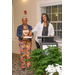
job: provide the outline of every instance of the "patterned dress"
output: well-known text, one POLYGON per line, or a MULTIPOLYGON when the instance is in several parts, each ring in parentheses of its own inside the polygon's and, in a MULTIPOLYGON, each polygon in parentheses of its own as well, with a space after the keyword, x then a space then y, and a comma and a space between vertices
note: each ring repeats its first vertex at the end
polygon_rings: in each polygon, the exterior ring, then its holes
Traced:
MULTIPOLYGON (((19 41, 20 53, 21 64, 22 68, 26 68, 25 67, 26 64, 25 59, 29 59, 32 57, 30 57, 31 47, 32 45, 30 40, 21 40, 23 41, 19 41), (26 58, 25 57, 26 55, 26 58)), ((29 61, 28 63, 27 61, 27 68, 31 66, 29 61)))

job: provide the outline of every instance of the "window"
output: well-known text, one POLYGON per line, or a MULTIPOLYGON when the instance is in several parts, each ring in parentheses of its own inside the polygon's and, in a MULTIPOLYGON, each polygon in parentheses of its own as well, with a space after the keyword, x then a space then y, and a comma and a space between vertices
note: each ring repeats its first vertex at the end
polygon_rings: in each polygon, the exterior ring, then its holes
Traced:
POLYGON ((53 5, 55 6, 50 6, 44 7, 46 10, 46 12, 49 17, 50 21, 54 28, 55 36, 60 36, 61 39, 62 37, 62 5, 53 5))
POLYGON ((60 36, 58 37, 62 38, 62 5, 51 5, 53 6, 49 6, 41 7, 41 15, 43 13, 47 13, 47 14, 49 17, 50 21, 54 28, 55 35, 53 36, 60 36))

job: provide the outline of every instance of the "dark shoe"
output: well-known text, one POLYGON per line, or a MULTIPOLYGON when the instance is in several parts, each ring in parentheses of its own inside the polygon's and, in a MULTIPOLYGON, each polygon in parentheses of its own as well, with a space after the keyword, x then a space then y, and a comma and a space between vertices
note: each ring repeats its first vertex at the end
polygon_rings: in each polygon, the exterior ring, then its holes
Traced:
POLYGON ((22 68, 23 71, 25 71, 25 68, 22 68))

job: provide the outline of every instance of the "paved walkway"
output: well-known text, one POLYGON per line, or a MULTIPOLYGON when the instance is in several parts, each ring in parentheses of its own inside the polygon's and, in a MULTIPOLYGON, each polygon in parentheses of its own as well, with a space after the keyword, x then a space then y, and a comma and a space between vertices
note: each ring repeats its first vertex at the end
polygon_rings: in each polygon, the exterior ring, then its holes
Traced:
POLYGON ((32 71, 31 73, 29 69, 28 71, 27 69, 24 71, 22 70, 21 65, 20 59, 20 55, 16 54, 12 54, 12 75, 33 75, 32 71))

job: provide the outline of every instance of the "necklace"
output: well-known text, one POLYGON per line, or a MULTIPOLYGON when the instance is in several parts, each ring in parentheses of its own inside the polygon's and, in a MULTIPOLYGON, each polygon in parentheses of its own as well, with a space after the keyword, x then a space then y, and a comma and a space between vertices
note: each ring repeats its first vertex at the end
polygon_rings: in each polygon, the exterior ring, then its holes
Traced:
POLYGON ((25 30, 28 29, 27 25, 25 26, 23 26, 24 31, 25 30))

